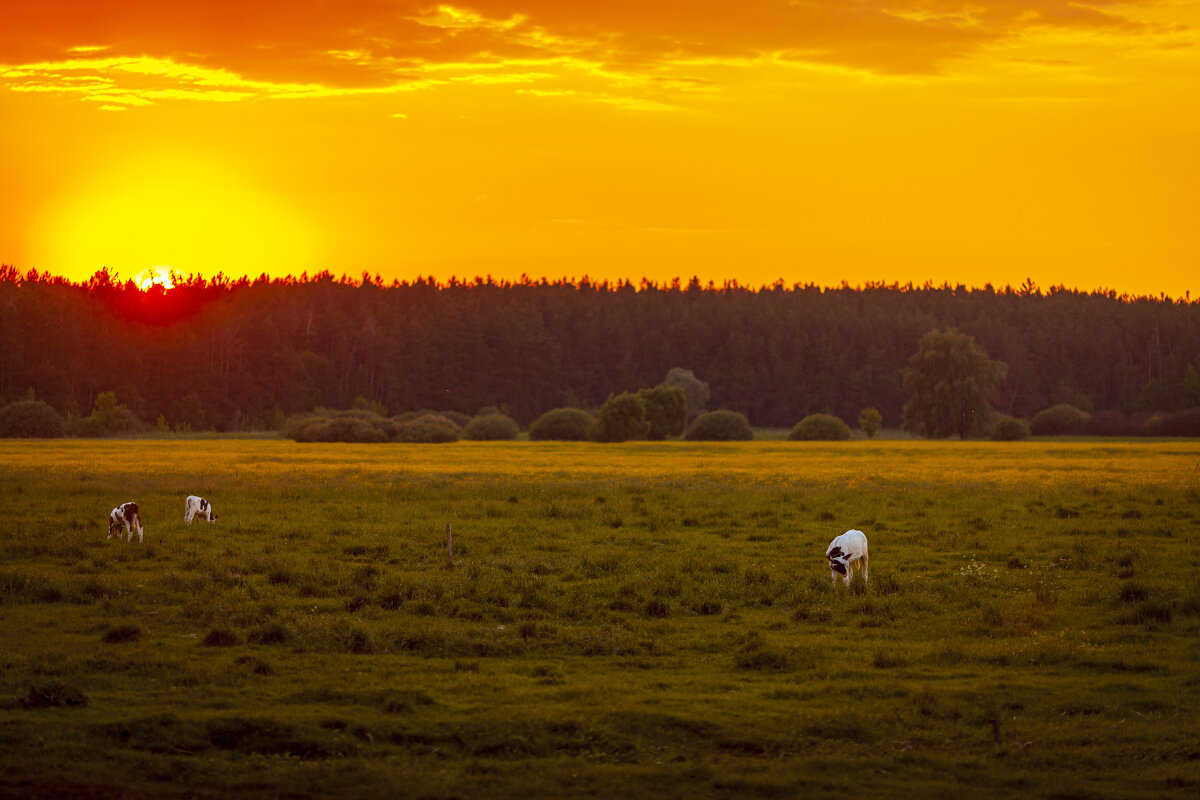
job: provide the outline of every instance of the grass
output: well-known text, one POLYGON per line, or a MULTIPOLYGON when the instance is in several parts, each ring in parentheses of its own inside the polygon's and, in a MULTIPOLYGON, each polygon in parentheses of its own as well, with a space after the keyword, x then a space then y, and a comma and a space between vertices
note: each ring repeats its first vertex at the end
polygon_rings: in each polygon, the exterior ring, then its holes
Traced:
POLYGON ((829 796, 1194 797, 1200 784, 1197 663, 1200 659, 1200 443, 1037 440, 1012 443, 875 442, 597 445, 517 442, 366 446, 234 440, 0 442, 0 647, 0 795, 514 796, 755 797, 829 796), (872 541, 871 583, 832 586, 822 554, 829 539, 854 526, 872 541), (140 503, 146 543, 105 541, 107 511, 127 499, 140 503), (183 497, 205 495, 221 516, 218 524, 183 525, 183 497), (445 555, 445 524, 453 528, 454 561, 445 555))

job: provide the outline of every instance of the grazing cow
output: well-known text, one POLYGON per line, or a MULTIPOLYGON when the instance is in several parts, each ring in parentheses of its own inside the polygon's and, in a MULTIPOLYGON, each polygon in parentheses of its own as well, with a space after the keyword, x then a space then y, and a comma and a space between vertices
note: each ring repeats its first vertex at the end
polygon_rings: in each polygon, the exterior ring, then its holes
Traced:
POLYGON ((190 525, 197 514, 211 523, 217 521, 217 515, 213 510, 211 504, 206 500, 197 496, 187 496, 185 503, 185 524, 190 525))
POLYGON ((120 540, 120 530, 123 525, 127 536, 127 541, 132 541, 133 531, 136 530, 140 544, 143 540, 143 529, 137 504, 132 501, 115 507, 110 514, 110 521, 107 539, 111 539, 115 532, 120 540))
POLYGON ((848 587, 851 582, 852 564, 857 563, 861 570, 864 581, 868 581, 868 543, 865 534, 858 530, 852 529, 833 539, 827 549, 826 555, 830 565, 832 582, 836 583, 839 574, 843 576, 844 584, 848 587))

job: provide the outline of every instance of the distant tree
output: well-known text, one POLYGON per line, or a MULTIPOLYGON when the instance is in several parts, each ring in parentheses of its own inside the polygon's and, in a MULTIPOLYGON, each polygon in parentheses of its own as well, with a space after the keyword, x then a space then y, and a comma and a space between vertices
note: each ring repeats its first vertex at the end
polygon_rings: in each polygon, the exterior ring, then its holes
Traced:
POLYGON ((858 420, 860 427, 864 432, 868 438, 873 438, 880 428, 882 419, 880 412, 873 407, 863 408, 859 415, 858 420))
POLYGON ((111 436, 135 432, 140 426, 138 420, 126 406, 117 402, 115 391, 102 392, 96 397, 91 414, 86 418, 73 420, 69 428, 70 434, 83 436, 111 436))
POLYGON ((352 403, 352 408, 370 411, 380 416, 387 416, 387 408, 381 403, 375 400, 369 399, 359 394, 352 403))
POLYGON ((848 440, 851 435, 849 427, 838 417, 828 414, 813 414, 806 417, 794 426, 787 438, 792 441, 833 440, 848 440))
POLYGON ((576 408, 560 408, 546 412, 531 425, 529 431, 529 438, 534 441, 558 440, 563 441, 585 441, 596 420, 594 416, 586 411, 576 408))
POLYGON ((684 434, 684 438, 690 441, 749 441, 755 437, 746 417, 742 414, 726 410, 720 410, 703 414, 696 418, 684 434))
POLYGON ((208 415, 203 400, 197 392, 191 392, 176 400, 171 407, 171 420, 177 430, 206 430, 209 426, 208 415))
POLYGON ((903 381, 911 396, 904 408, 904 424, 906 429, 935 439, 957 434, 963 439, 982 429, 991 413, 988 397, 1004 378, 1007 368, 1003 362, 991 360, 971 336, 951 328, 929 331, 921 339, 918 350, 909 360, 909 366, 903 370, 903 381))
POLYGON ((1157 379, 1151 378, 1142 385, 1132 403, 1132 410, 1144 412, 1162 410, 1164 406, 1164 394, 1162 386, 1157 379))
POLYGON ((45 402, 34 400, 20 400, 9 404, 0 409, 0 437, 9 438, 58 438, 64 435, 64 420, 55 409, 45 402))
POLYGON ((661 384, 655 388, 639 390, 638 395, 645 405, 645 416, 649 429, 645 438, 652 440, 662 440, 668 437, 682 434, 687 424, 688 414, 686 397, 682 388, 677 385, 661 384))
POLYGON ((600 442, 620 442, 642 438, 647 434, 649 427, 645 419, 645 405, 641 398, 634 394, 624 393, 620 395, 610 395, 600 410, 591 438, 600 442))
POLYGON ((1184 400, 1188 407, 1200 406, 1200 375, 1192 364, 1188 364, 1183 375, 1181 382, 1184 400))
POLYGON ((128 408, 131 413, 140 418, 143 418, 145 414, 145 402, 136 385, 130 381, 126 381, 115 389, 116 398, 118 402, 128 408))
POLYGON ((668 386, 678 386, 684 393, 686 399, 688 419, 693 419, 703 412, 710 397, 709 385, 695 376, 692 370, 675 367, 668 371, 664 383, 668 386))

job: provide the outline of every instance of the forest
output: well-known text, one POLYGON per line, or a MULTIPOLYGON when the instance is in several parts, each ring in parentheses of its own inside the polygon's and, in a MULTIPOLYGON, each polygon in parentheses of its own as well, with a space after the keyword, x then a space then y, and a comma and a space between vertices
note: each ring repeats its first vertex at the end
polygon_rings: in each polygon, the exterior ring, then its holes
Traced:
POLYGON ((421 409, 475 413, 482 407, 500 407, 524 426, 554 407, 597 408, 610 394, 656 386, 674 366, 693 371, 712 391, 708 407, 740 411, 756 426, 788 427, 812 412, 831 412, 853 425, 863 407, 878 408, 885 426, 899 427, 907 394, 901 374, 924 332, 951 327, 967 334, 1008 369, 991 402, 998 412, 1027 418, 1055 403, 1142 417, 1200 406, 1200 301, 1023 285, 1018 287, 876 284, 827 288, 806 284, 753 287, 676 280, 665 284, 580 279, 499 281, 488 278, 383 282, 379 277, 339 278, 328 272, 284 278, 171 275, 174 286, 142 288, 103 269, 82 282, 4 265, 0 275, 0 402, 36 397, 68 416, 86 415, 99 395, 110 391, 141 420, 197 429, 236 430, 277 427, 288 414, 367 402, 392 414, 421 409))

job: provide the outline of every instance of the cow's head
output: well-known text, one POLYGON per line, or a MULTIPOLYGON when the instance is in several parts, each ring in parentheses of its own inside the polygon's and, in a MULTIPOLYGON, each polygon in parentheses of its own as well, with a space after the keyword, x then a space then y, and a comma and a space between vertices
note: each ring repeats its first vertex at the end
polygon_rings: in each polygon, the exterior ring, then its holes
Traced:
POLYGON ((847 567, 845 561, 839 558, 830 557, 829 562, 831 569, 844 576, 847 574, 847 567))
POLYGON ((114 514, 110 516, 110 522, 108 532, 109 537, 121 530, 122 526, 121 520, 114 514))

